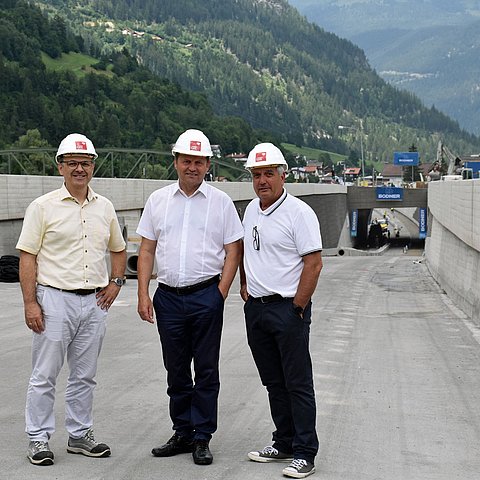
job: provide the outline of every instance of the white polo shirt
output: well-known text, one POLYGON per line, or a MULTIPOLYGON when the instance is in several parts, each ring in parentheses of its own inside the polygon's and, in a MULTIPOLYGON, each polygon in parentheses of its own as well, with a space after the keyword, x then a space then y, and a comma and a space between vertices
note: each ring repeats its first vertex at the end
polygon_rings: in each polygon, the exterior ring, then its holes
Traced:
POLYGON ((147 201, 136 232, 146 239, 157 241, 156 249, 157 275, 158 281, 173 287, 182 287, 198 283, 221 273, 224 265, 225 255, 224 246, 243 238, 243 229, 239 216, 231 199, 227 194, 203 182, 195 193, 189 197, 181 190, 177 182, 152 193, 147 201))
POLYGON ((284 297, 295 297, 303 267, 302 256, 322 250, 322 243, 319 223, 315 213, 306 203, 289 194, 284 190, 282 196, 268 209, 261 211, 259 198, 250 201, 246 209, 243 221, 245 234, 244 239, 244 265, 247 282, 247 292, 254 297, 260 297, 275 294, 279 294, 284 297), (254 243, 254 226, 256 231, 256 240, 254 243))
POLYGON ((89 187, 86 201, 81 206, 64 185, 59 189, 48 193, 34 200, 26 209, 22 230, 16 248, 37 256, 37 283, 63 289, 91 289, 108 285, 109 279, 105 255, 107 250, 119 252, 125 249, 125 244, 113 204, 106 198, 97 194, 89 187))

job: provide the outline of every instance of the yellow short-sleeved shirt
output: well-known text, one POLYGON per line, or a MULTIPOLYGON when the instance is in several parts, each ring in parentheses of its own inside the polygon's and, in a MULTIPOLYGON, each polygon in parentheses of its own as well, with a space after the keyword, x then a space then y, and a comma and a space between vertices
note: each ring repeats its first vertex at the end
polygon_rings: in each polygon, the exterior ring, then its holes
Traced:
POLYGON ((119 252, 125 249, 125 244, 113 204, 106 198, 97 194, 89 187, 86 201, 81 205, 71 195, 64 185, 59 189, 48 193, 34 200, 26 209, 22 230, 16 248, 37 256, 37 283, 63 289, 93 288, 106 286, 109 280, 105 256, 107 251, 119 252))

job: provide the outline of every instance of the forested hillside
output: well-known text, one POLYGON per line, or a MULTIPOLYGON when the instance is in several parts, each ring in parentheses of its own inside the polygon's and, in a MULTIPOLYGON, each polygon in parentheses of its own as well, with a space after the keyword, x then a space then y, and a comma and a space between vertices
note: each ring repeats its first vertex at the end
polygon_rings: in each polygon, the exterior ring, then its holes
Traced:
POLYGON ((125 49, 114 52, 102 61, 86 56, 85 43, 81 36, 71 34, 60 15, 49 20, 38 8, 23 2, 1 0, 0 10, 0 149, 16 145, 20 136, 25 135, 28 130, 39 130, 41 137, 37 146, 55 146, 68 133, 75 131, 84 132, 94 140, 97 147, 134 147, 168 149, 171 142, 186 128, 200 128, 209 135, 213 143, 221 144, 225 153, 248 150, 261 134, 252 129, 247 122, 239 118, 215 116, 204 94, 187 92, 178 85, 154 75, 147 69, 138 65, 137 60, 125 49), (77 72, 64 68, 68 61, 79 61, 82 66, 77 72))
POLYGON ((390 161, 394 150, 404 149, 414 143, 425 156, 434 156, 440 137, 455 150, 463 152, 478 151, 478 139, 462 131, 457 124, 435 108, 425 108, 417 97, 388 85, 370 67, 361 49, 307 21, 284 0, 115 0, 51 0, 42 4, 51 13, 57 12, 75 20, 70 26, 86 36, 87 44, 101 49, 105 55, 125 45, 141 62, 158 75, 179 83, 185 88, 205 92, 216 113, 241 116, 255 126, 277 131, 289 142, 345 152, 345 131, 338 131, 338 125, 349 125, 358 129, 361 121, 364 128, 367 157, 375 161, 390 161))
POLYGON ((10 0, 0 0, 0 147, 14 145, 28 130, 37 129, 50 145, 55 145, 64 134, 74 130, 86 132, 101 146, 164 148, 186 127, 202 128, 212 140, 222 146, 224 153, 246 151, 258 140, 286 141, 348 154, 351 147, 359 156, 361 134, 368 162, 391 161, 393 151, 416 145, 425 161, 434 156, 440 137, 454 151, 468 153, 479 151, 479 139, 458 129, 458 124, 433 108, 426 109, 417 98, 387 85, 369 66, 362 51, 357 47, 309 23, 283 0, 182 0, 90 1, 86 0, 37 2, 49 20, 33 4, 10 0), (350 130, 338 130, 339 125, 350 126, 350 130))

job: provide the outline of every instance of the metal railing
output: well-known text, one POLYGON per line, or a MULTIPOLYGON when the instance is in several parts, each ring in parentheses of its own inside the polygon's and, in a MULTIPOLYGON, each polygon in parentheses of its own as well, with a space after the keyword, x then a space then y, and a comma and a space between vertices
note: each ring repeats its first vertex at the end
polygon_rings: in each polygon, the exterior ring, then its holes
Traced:
MULTIPOLYGON (((99 156, 96 161, 95 178, 142 178, 168 180, 177 178, 170 152, 143 149, 109 148, 100 148, 96 150, 99 156)), ((40 175, 47 176, 58 175, 55 159, 56 148, 29 148, 27 149, 14 149, 0 150, 0 174, 21 175, 40 175)), ((213 180, 220 176, 220 170, 228 172, 227 177, 231 180, 240 181, 249 177, 243 166, 238 166, 220 158, 214 157, 211 161, 211 176, 213 180)))

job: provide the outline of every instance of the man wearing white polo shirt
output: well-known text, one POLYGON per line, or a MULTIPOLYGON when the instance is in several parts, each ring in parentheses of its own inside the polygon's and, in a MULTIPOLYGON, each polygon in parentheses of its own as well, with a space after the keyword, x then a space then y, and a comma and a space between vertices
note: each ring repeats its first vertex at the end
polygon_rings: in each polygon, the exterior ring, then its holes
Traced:
POLYGON ((47 442, 55 431, 54 401, 57 378, 67 355, 69 373, 65 395, 65 425, 69 435, 67 452, 94 457, 106 457, 111 453, 108 445, 96 441, 93 434, 93 396, 97 363, 105 333, 108 310, 116 298, 123 283, 126 260, 125 244, 113 205, 108 199, 95 193, 88 184, 93 176, 97 154, 91 141, 83 135, 74 133, 64 138, 60 144, 55 158, 64 182, 61 188, 48 193, 34 200, 27 209, 17 247, 20 251, 20 281, 23 295, 26 326, 33 331, 32 350, 32 372, 28 388, 25 416, 27 433, 30 439, 27 456, 33 465, 52 465, 55 457, 47 442), (109 280, 105 255, 110 250, 111 276, 109 280))
POLYGON ((210 465, 213 457, 209 449, 209 442, 217 427, 217 407, 220 382, 218 368, 223 317, 224 303, 240 262, 243 228, 232 200, 223 192, 205 183, 204 178, 210 166, 211 148, 209 140, 201 131, 190 129, 180 135, 173 148, 174 164, 178 174, 178 182, 153 192, 147 201, 137 231, 142 237, 138 263, 138 313, 143 320, 154 324, 154 310, 161 342, 170 400, 170 415, 175 433, 165 444, 152 450, 154 457, 165 457, 185 453, 192 453, 194 462, 199 465, 210 465), (151 302, 149 294, 149 284, 153 269, 156 258, 158 287, 151 302), (195 374, 192 379, 192 360, 195 374))
POLYGON ((316 408, 313 381, 312 365, 309 350, 309 337, 311 318, 311 296, 315 290, 322 265, 321 251, 322 243, 318 220, 312 209, 304 202, 288 194, 284 188, 286 162, 280 150, 271 143, 264 143, 256 146, 249 154, 246 165, 252 175, 254 189, 258 197, 247 206, 243 221, 245 233, 243 267, 241 271, 241 294, 246 303, 244 307, 248 342, 262 382, 268 393, 271 414, 276 429, 273 433, 273 444, 259 451, 252 451, 247 454, 250 459, 257 462, 291 462, 282 472, 286 477, 303 478, 315 472, 314 461, 319 446, 316 431, 316 408))

